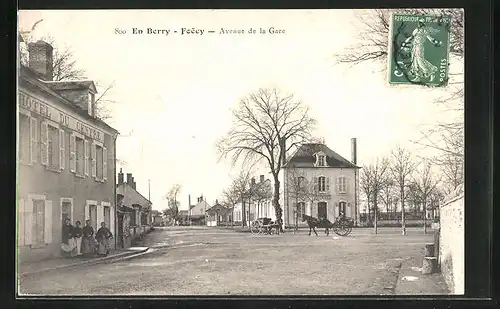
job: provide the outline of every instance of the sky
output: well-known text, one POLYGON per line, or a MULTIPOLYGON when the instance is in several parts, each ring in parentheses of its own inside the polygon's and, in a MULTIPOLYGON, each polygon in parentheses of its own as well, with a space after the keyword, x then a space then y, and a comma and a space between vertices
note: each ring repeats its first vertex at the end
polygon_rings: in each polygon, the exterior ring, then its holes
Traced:
MULTIPOLYGON (((29 30, 36 21, 43 19, 31 34, 34 39, 52 36, 60 48, 70 47, 78 66, 86 70, 87 77, 102 86, 115 85, 105 96, 115 102, 108 105, 112 118, 106 121, 121 133, 117 141, 117 156, 123 163, 117 165, 126 173, 133 173, 139 191, 147 197, 149 179, 153 209, 162 210, 167 207, 165 196, 172 184, 181 184, 180 209, 187 209, 189 193, 193 202, 201 193, 211 205, 230 184, 230 177, 238 173, 238 167, 232 167, 228 161, 218 161, 215 144, 231 127, 231 110, 240 100, 259 88, 277 88, 283 93, 291 93, 309 107, 311 114, 318 122, 314 135, 323 138, 328 147, 350 160, 350 138, 357 137, 359 165, 370 163, 399 145, 415 152, 428 151, 410 141, 419 138, 421 129, 451 116, 433 101, 445 94, 446 90, 388 84, 383 62, 367 62, 354 66, 337 63, 335 55, 357 43, 359 31, 363 26, 356 17, 359 13, 353 10, 141 10, 114 10, 58 11, 19 11, 19 30, 29 30), (179 34, 183 29, 205 29, 203 34, 179 34), (161 30, 170 29, 170 34, 146 34, 148 28, 161 30), (221 27, 228 30, 244 30, 245 34, 220 34, 221 27), (269 27, 285 31, 278 34, 268 34, 269 27), (133 34, 133 28, 144 29, 144 34, 133 34), (249 28, 256 29, 256 34, 248 34, 249 28), (260 35, 260 28, 268 33, 260 35), (206 33, 213 28, 214 34, 206 33)), ((256 171, 256 176, 268 173, 263 169, 256 171)))

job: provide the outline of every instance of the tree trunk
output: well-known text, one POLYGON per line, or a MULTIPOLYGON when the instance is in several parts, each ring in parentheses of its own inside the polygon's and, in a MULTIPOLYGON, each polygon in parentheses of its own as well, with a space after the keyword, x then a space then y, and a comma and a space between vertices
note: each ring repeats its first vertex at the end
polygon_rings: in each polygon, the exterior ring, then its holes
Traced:
POLYGON ((281 233, 283 233, 283 224, 282 211, 281 207, 279 203, 280 183, 279 178, 278 180, 278 175, 275 175, 274 180, 275 181, 274 185, 274 189, 272 202, 275 209, 276 219, 277 222, 279 226, 280 232, 281 233))
POLYGON ((377 203, 377 198, 375 195, 374 200, 374 233, 377 234, 378 232, 378 228, 377 223, 378 219, 377 208, 378 208, 377 203))
POLYGON ((241 198, 242 202, 242 227, 246 226, 246 211, 245 202, 243 198, 243 197, 241 198))
POLYGON ((404 192, 404 188, 401 188, 401 193, 400 191, 401 197, 401 213, 402 235, 406 235, 406 230, 405 217, 404 192))
POLYGON ((424 230, 424 234, 427 234, 427 228, 426 223, 427 225, 426 221, 427 223, 426 214, 426 204, 424 200, 423 207, 423 213, 424 219, 423 217, 424 230))

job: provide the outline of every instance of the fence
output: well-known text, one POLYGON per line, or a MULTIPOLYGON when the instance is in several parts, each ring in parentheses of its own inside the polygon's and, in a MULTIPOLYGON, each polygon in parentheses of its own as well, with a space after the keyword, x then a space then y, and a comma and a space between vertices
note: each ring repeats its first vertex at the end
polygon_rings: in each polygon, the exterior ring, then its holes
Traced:
POLYGON ((464 226, 464 194, 459 194, 447 199, 440 207, 440 225, 439 248, 439 262, 442 274, 450 290, 455 294, 464 294, 464 261, 465 257, 464 246, 465 239, 464 226))

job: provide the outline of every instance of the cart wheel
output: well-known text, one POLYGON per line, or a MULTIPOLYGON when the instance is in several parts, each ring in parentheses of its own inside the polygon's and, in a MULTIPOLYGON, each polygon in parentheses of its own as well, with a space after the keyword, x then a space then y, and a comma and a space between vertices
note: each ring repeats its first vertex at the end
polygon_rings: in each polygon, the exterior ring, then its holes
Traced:
POLYGON ((258 222, 252 222, 251 229, 252 234, 259 234, 261 232, 260 225, 258 222))

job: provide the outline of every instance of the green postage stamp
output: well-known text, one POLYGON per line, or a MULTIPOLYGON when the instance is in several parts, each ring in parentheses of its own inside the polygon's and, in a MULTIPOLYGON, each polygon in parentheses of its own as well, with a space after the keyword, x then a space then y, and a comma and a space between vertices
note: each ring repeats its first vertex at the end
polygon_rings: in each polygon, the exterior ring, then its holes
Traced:
POLYGON ((444 86, 448 83, 449 60, 449 28, 451 24, 451 17, 447 16, 403 14, 393 14, 391 22, 391 29, 389 39, 389 43, 388 64, 389 68, 388 72, 390 84, 414 84, 432 86, 444 86))

